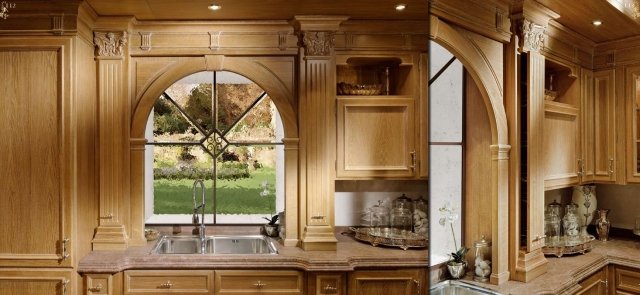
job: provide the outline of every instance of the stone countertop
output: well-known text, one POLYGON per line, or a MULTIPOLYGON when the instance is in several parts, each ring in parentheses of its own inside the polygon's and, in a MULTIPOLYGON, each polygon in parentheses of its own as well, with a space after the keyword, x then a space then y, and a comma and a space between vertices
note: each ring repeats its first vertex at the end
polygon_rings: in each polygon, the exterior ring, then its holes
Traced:
POLYGON ((247 269, 276 268, 299 269, 307 271, 351 271, 358 268, 428 267, 428 250, 424 248, 403 250, 398 248, 378 246, 374 247, 367 243, 360 242, 354 239, 353 235, 344 235, 350 231, 344 228, 336 229, 337 251, 305 251, 297 247, 286 247, 278 240, 273 240, 278 250, 278 255, 262 254, 251 254, 247 255, 231 254, 169 254, 165 255, 149 254, 156 241, 148 242, 146 246, 132 247, 124 251, 93 251, 81 259, 78 266, 78 273, 115 273, 130 269, 247 269))
POLYGON ((527 283, 513 281, 509 281, 499 286, 480 283, 472 280, 471 276, 467 276, 464 281, 475 285, 494 290, 503 294, 512 294, 516 295, 533 294, 572 294, 581 287, 576 284, 596 272, 601 268, 609 264, 614 264, 627 266, 636 268, 640 268, 640 239, 631 240, 613 239, 606 242, 594 240, 594 249, 587 253, 561 257, 547 256, 548 264, 548 271, 539 277, 527 283))

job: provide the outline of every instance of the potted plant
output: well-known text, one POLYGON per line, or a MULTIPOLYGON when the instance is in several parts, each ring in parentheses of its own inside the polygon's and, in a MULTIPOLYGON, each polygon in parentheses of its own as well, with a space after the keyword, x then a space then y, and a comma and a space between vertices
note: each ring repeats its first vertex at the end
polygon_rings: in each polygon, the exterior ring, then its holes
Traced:
POLYGON ((453 224, 459 217, 454 208, 450 207, 450 205, 448 202, 442 207, 438 210, 444 215, 439 220, 439 224, 443 226, 449 225, 452 234, 454 245, 454 251, 450 255, 450 260, 446 263, 449 273, 453 279, 458 279, 463 277, 466 273, 467 263, 465 259, 465 255, 469 249, 463 246, 458 247, 453 226, 453 224))
POLYGON ((263 217, 264 219, 268 221, 268 224, 263 225, 264 234, 270 237, 274 237, 278 236, 278 225, 277 227, 276 223, 278 220, 279 215, 275 215, 271 218, 263 217))

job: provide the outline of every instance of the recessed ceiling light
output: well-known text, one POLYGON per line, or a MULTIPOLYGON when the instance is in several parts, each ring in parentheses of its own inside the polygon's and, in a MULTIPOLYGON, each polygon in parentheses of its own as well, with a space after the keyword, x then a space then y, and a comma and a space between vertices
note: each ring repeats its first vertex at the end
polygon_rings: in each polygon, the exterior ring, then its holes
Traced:
POLYGON ((592 23, 594 26, 598 26, 602 25, 602 21, 600 20, 596 20, 592 21, 592 23))
POLYGON ((400 3, 402 4, 397 4, 395 7, 396 10, 398 11, 402 11, 406 8, 406 4, 404 4, 400 3))
POLYGON ((207 9, 214 11, 220 10, 222 6, 218 4, 214 3, 213 3, 207 7, 209 8, 207 9))

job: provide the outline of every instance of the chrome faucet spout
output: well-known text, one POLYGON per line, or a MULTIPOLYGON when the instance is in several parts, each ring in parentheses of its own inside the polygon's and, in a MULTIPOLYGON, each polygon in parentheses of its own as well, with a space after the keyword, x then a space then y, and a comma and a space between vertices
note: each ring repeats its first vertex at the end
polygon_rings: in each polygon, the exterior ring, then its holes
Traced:
POLYGON ((205 253, 205 209, 206 205, 205 200, 205 187, 204 183, 202 179, 198 179, 194 181, 192 189, 192 197, 194 206, 193 209, 193 223, 195 224, 199 223, 198 232, 201 244, 201 253, 205 253), (199 185, 201 189, 201 203, 196 205, 196 189, 199 185), (198 210, 201 210, 201 215, 200 220, 198 220, 198 210))

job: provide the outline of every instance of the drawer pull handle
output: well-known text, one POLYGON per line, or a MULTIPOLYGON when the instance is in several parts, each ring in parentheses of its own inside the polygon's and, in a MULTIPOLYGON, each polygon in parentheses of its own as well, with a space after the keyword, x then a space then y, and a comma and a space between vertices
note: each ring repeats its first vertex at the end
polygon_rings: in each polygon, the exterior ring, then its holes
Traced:
POLYGON ((100 283, 94 287, 92 287, 88 288, 88 291, 93 292, 101 292, 103 287, 100 283))
POLYGON ((338 288, 329 284, 328 284, 323 287, 325 288, 323 288, 326 294, 336 294, 337 289, 338 288))
POLYGON ((68 238, 64 238, 62 241, 62 254, 60 258, 61 262, 63 260, 65 260, 70 257, 70 255, 68 249, 68 245, 70 241, 68 238))
POLYGON ((613 175, 614 172, 613 167, 614 163, 614 159, 612 158, 610 158, 609 161, 608 174, 609 176, 613 175))
POLYGON ((266 284, 261 282, 260 280, 258 281, 256 281, 258 282, 253 284, 253 285, 258 288, 261 288, 266 286, 266 284))
POLYGON ((416 293, 417 295, 421 295, 421 284, 419 280, 413 279, 413 282, 416 286, 417 291, 416 293))
POLYGON ((168 281, 165 283, 160 284, 159 288, 165 289, 169 289, 172 288, 173 284, 172 285, 171 281, 168 281))

